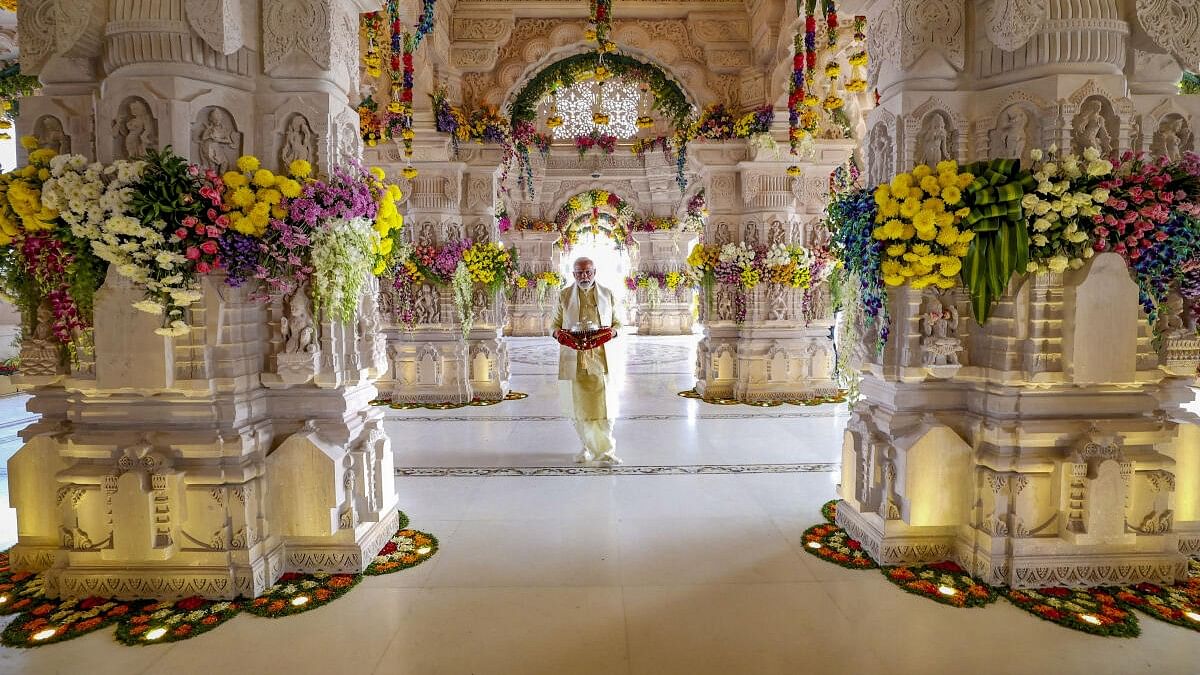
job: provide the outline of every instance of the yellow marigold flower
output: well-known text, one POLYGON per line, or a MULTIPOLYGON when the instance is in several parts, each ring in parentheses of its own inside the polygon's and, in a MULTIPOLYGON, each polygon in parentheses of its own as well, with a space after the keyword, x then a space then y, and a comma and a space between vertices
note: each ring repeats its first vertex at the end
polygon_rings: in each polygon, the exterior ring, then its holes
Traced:
POLYGON ((941 193, 942 197, 946 204, 951 205, 957 205, 961 200, 961 190, 955 186, 948 186, 943 189, 941 193))
POLYGON ((275 176, 271 171, 264 169, 260 169, 254 172, 253 181, 254 184, 259 187, 270 187, 274 185, 276 180, 275 176))
POLYGON ((881 262, 881 272, 885 275, 898 275, 901 268, 900 263, 892 260, 885 260, 881 262))
POLYGON ((912 170, 911 174, 913 178, 919 181, 923 180, 926 176, 931 176, 933 172, 929 166, 925 164, 919 164, 912 170))
POLYGON ((931 251, 931 247, 927 244, 920 243, 914 244, 911 248, 912 252, 919 256, 923 256, 928 255, 931 251))
POLYGON ((904 228, 904 224, 901 220, 891 219, 884 226, 884 230, 888 237, 894 239, 902 236, 904 228))
POLYGON ((287 210, 281 206, 273 206, 270 213, 272 218, 278 219, 282 219, 287 216, 287 210))
POLYGON ((280 192, 285 198, 292 199, 298 197, 302 191, 302 187, 298 181, 290 178, 286 178, 279 181, 278 186, 280 192))
POLYGON ((877 240, 885 240, 889 238, 886 226, 876 226, 872 231, 872 237, 877 240))
POLYGON ((370 174, 377 180, 381 182, 386 180, 386 172, 380 167, 372 167, 370 170, 370 174))
POLYGON ((239 158, 236 163, 238 170, 244 173, 252 173, 258 170, 260 166, 260 163, 258 158, 251 155, 246 155, 239 158))
POLYGON ((919 199, 913 198, 908 198, 900 205, 900 213, 902 217, 911 219, 914 218, 921 209, 921 203, 919 199))
POLYGON ((946 173, 958 173, 958 165, 956 160, 944 160, 937 163, 936 169, 939 174, 946 173))
POLYGON ((960 258, 966 256, 969 251, 969 243, 957 243, 949 247, 949 251, 951 255, 960 258))
POLYGON ((954 224, 954 216, 951 214, 942 212, 938 214, 935 219, 937 226, 943 228, 948 227, 954 224))
POLYGON ((227 171, 222 177, 226 187, 235 189, 247 185, 249 181, 244 174, 233 171, 227 171))
POLYGON ((956 243, 958 238, 958 233, 953 227, 941 229, 936 238, 937 243, 949 247, 956 243))
POLYGON ((898 215, 900 211, 900 203, 893 199, 888 198, 884 203, 878 205, 879 211, 879 215, 885 218, 890 218, 898 215))
POLYGON ((902 200, 908 197, 911 190, 910 186, 904 185, 897 185, 893 184, 891 192, 892 192, 892 196, 898 200, 902 200))
POLYGON ((282 195, 280 191, 275 189, 265 188, 258 191, 257 196, 258 200, 272 206, 279 204, 282 199, 282 195))
POLYGON ((934 197, 923 200, 922 204, 922 208, 937 214, 945 213, 945 204, 942 200, 934 197))
POLYGON ((37 149, 40 145, 39 141, 35 136, 29 135, 20 137, 20 145, 27 150, 32 150, 37 149))
POLYGON ((928 210, 920 210, 913 218, 913 226, 919 231, 930 228, 935 226, 935 213, 928 210))
POLYGON ((309 177, 312 172, 312 165, 308 161, 300 159, 294 161, 289 164, 288 171, 292 177, 302 179, 309 177))
POLYGON ((906 250, 906 246, 903 244, 894 244, 887 247, 886 251, 887 255, 894 257, 900 256, 904 254, 906 250))
POLYGON ((921 256, 915 253, 910 251, 903 254, 901 258, 903 261, 912 263, 920 260, 921 256))
POLYGON ((931 175, 927 175, 920 180, 920 186, 924 191, 933 194, 937 194, 940 190, 939 184, 937 178, 931 175))
POLYGON ((249 208, 255 201, 255 194, 247 187, 237 187, 230 196, 230 202, 235 206, 239 208, 249 208))
POLYGON ((877 205, 881 205, 891 196, 889 184, 882 184, 877 186, 874 193, 874 198, 877 205))
POLYGON ((952 258, 948 261, 941 263, 940 268, 941 275, 945 277, 952 277, 956 275, 961 271, 962 265, 961 261, 955 258, 952 258))
POLYGON ((968 230, 961 233, 958 237, 958 242, 961 244, 965 244, 971 242, 975 236, 975 231, 968 230))
POLYGON ((932 227, 925 229, 917 229, 916 234, 921 240, 928 241, 935 239, 937 232, 936 228, 932 227))
POLYGON ((954 215, 960 218, 964 218, 970 215, 970 207, 964 207, 955 211, 954 215))
POLYGON ((31 164, 40 165, 46 164, 58 154, 54 150, 47 148, 41 148, 30 153, 29 157, 29 161, 31 164))
POLYGON ((900 286, 904 284, 905 280, 904 276, 892 275, 884 275, 883 278, 885 284, 889 286, 900 286))
POLYGON ((974 175, 967 173, 963 173, 958 175, 958 182, 957 184, 960 189, 965 189, 973 183, 975 179, 974 175))
POLYGON ((955 279, 951 278, 944 277, 935 282, 938 287, 944 289, 948 289, 954 287, 956 283, 955 279))

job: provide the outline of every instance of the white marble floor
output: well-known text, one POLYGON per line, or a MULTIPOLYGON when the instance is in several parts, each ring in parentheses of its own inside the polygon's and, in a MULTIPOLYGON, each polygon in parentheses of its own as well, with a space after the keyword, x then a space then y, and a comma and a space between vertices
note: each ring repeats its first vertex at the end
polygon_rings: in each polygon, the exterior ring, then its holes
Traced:
POLYGON ((1200 673, 1200 635, 1142 617, 1143 636, 1133 640, 1095 638, 1038 620, 1002 601, 983 610, 952 609, 903 593, 871 571, 849 571, 826 564, 799 549, 800 533, 820 518, 819 505, 834 496, 844 411, 835 407, 715 407, 675 396, 691 385, 691 339, 641 338, 628 341, 624 417, 618 424, 619 451, 627 463, 618 474, 550 475, 569 467, 575 441, 557 406, 547 341, 514 340, 513 387, 531 398, 490 407, 440 411, 390 411, 388 427, 396 449, 401 504, 416 527, 438 535, 442 549, 427 564, 398 574, 367 579, 348 596, 317 612, 275 621, 243 615, 210 634, 172 645, 133 648, 117 645, 106 631, 34 651, 0 649, 0 673, 373 673, 493 675, 848 673, 1040 673, 1171 674, 1200 673))

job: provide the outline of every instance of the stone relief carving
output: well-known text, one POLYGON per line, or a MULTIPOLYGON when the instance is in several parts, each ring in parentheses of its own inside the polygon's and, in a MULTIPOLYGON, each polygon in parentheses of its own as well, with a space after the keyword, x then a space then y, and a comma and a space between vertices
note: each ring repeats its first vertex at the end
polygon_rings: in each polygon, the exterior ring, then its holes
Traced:
POLYGON ((931 48, 941 53, 954 68, 962 70, 965 63, 965 20, 963 0, 929 0, 921 2, 898 2, 902 16, 900 31, 902 68, 910 68, 931 48))
POLYGON ((150 149, 157 147, 158 139, 157 121, 152 114, 149 106, 145 100, 137 96, 126 99, 119 108, 117 116, 113 123, 114 137, 114 156, 121 159, 130 159, 143 155, 150 149))
POLYGON ((759 244, 758 226, 754 223, 747 223, 744 228, 744 235, 743 239, 746 244, 754 246, 759 244))
POLYGON ((223 55, 233 54, 244 46, 241 4, 235 0, 187 0, 185 7, 188 23, 196 33, 209 47, 223 55))
POLYGON ((893 161, 894 154, 893 141, 886 124, 881 122, 875 125, 870 134, 869 141, 868 173, 870 185, 878 185, 889 181, 894 174, 893 161))
POLYGON ((456 223, 450 223, 446 228, 446 242, 456 242, 463 239, 463 232, 461 226, 456 223))
POLYGON ((774 221, 770 226, 769 230, 768 243, 771 245, 782 244, 786 244, 786 236, 785 227, 783 223, 779 221, 774 221))
POLYGON ((1040 30, 1046 20, 1048 7, 1046 0, 992 0, 987 7, 985 24, 988 38, 1000 49, 1011 52, 1021 48, 1040 30))
POLYGON ((1024 158, 1029 150, 1036 145, 1039 137, 1037 119, 1020 104, 1012 104, 1001 113, 997 128, 992 131, 989 145, 991 158, 1024 158))
POLYGON ((35 122, 33 134, 39 139, 41 147, 55 150, 59 154, 71 154, 71 138, 65 132, 62 121, 54 115, 44 115, 35 122))
POLYGON ((434 324, 441 323, 441 311, 439 294, 433 286, 426 284, 421 286, 414 303, 414 315, 416 323, 427 324, 434 324))
POLYGON ((269 72, 282 63, 294 51, 299 50, 308 55, 318 67, 325 71, 345 69, 352 80, 357 78, 354 69, 357 54, 356 23, 350 25, 351 17, 341 4, 328 0, 264 0, 262 4, 262 49, 264 69, 269 72))
POLYGON ((316 336, 311 303, 308 294, 308 286, 304 283, 286 300, 286 314, 280 320, 281 333, 283 340, 283 353, 288 354, 313 354, 316 350, 316 336))
POLYGON ((422 246, 434 246, 436 243, 436 237, 433 222, 426 221, 422 223, 418 230, 417 239, 417 245, 422 246))
POLYGON ((219 173, 229 170, 242 152, 242 135, 237 129, 235 120, 227 110, 213 105, 202 110, 192 127, 193 147, 192 157, 198 164, 212 168, 219 173))
POLYGON ((914 163, 919 164, 925 164, 932 166, 943 160, 956 158, 957 134, 953 124, 944 112, 936 110, 927 113, 923 119, 916 140, 914 155, 914 163))
POLYGON ((922 335, 921 340, 922 361, 925 366, 960 366, 958 353, 964 347, 958 333, 960 318, 959 313, 953 301, 946 302, 941 295, 934 291, 929 291, 925 296, 923 310, 920 323, 922 335))
POLYGON ((1160 46, 1168 51, 1182 64, 1187 67, 1193 67, 1200 62, 1200 3, 1195 0, 1136 0, 1137 19, 1148 35, 1160 46))
POLYGON ((728 224, 724 222, 718 224, 716 232, 716 244, 721 245, 731 243, 731 236, 729 230, 728 224))
POLYGON ((1194 138, 1186 119, 1178 113, 1172 113, 1163 117, 1155 131, 1150 149, 1151 153, 1168 157, 1175 162, 1182 158, 1183 152, 1194 148, 1194 138))
POLYGON ((288 119, 282 132, 282 142, 279 156, 281 168, 286 171, 288 166, 294 161, 303 160, 315 164, 316 153, 316 135, 313 131, 308 119, 303 114, 294 113, 288 119))
POLYGON ((482 222, 477 222, 471 228, 471 239, 476 242, 485 242, 490 241, 489 229, 487 224, 482 222))
POLYGON ((25 2, 17 5, 18 23, 20 27, 20 60, 23 73, 38 74, 51 56, 67 54, 76 51, 85 51, 89 56, 98 53, 100 45, 100 31, 98 26, 93 26, 93 4, 76 0, 43 0, 39 2, 25 2))
POLYGON ((1101 96, 1096 95, 1085 98, 1072 122, 1072 140, 1075 151, 1081 153, 1088 147, 1093 147, 1099 150, 1102 155, 1108 155, 1116 149, 1114 144, 1115 118, 1111 104, 1101 96))

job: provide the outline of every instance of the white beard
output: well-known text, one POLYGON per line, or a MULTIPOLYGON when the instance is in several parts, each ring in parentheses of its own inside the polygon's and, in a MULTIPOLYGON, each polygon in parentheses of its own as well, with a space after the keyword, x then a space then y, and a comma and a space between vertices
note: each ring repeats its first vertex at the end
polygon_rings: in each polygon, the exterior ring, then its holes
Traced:
POLYGON ((588 282, 577 282, 578 287, 584 290, 589 290, 596 284, 593 280, 588 282))

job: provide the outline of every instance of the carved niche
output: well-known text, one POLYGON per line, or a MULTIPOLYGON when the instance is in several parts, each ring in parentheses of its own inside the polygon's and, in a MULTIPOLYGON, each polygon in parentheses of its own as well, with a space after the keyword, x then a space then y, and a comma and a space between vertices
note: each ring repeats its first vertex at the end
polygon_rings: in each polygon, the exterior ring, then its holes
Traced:
POLYGON ((148 150, 158 148, 158 123, 151 111, 150 105, 141 97, 131 96, 120 104, 116 118, 113 122, 113 156, 119 159, 132 159, 145 154, 148 150))
POLYGON ((1094 94, 1083 99, 1072 121, 1072 148, 1080 154, 1088 147, 1096 147, 1102 156, 1106 156, 1118 149, 1119 137, 1119 120, 1111 102, 1102 95, 1094 94))
POLYGON ((999 158, 1026 158, 1030 150, 1041 145, 1041 126, 1037 112, 1032 106, 1024 103, 1013 103, 1002 110, 997 119, 997 127, 990 131, 988 140, 990 157, 994 159, 999 158))
POLYGON ((62 121, 54 115, 43 115, 36 120, 33 129, 33 134, 39 140, 41 148, 49 148, 60 154, 70 154, 72 150, 71 138, 65 131, 62 121))
POLYGON ((295 160, 305 160, 315 165, 317 156, 317 138, 308 119, 302 113, 294 113, 288 117, 280 134, 281 138, 279 154, 280 166, 282 170, 286 171, 288 166, 295 160))
POLYGON ((1165 156, 1174 161, 1180 160, 1184 152, 1195 149, 1194 137, 1187 120, 1184 116, 1178 113, 1168 113, 1162 117, 1153 133, 1150 149, 1152 154, 1165 156))
POLYGON ((891 134, 885 122, 879 122, 872 129, 869 135, 867 147, 868 153, 868 177, 870 185, 878 185, 890 181, 894 173, 894 146, 891 134))
POLYGON ((243 142, 243 134, 239 132, 233 116, 226 109, 216 106, 210 106, 201 110, 192 126, 192 150, 191 157, 197 164, 211 168, 221 174, 233 167, 236 160, 242 154, 243 142))

